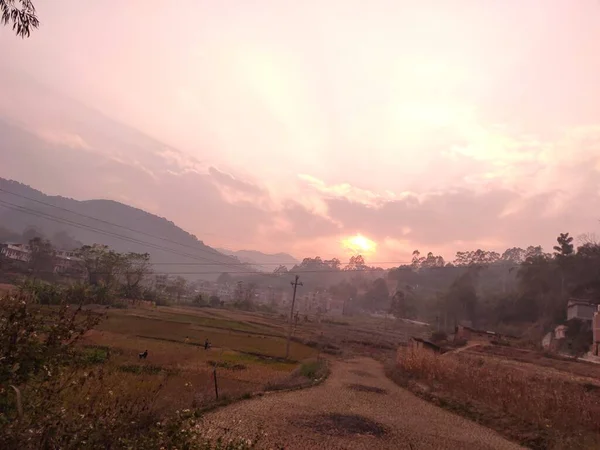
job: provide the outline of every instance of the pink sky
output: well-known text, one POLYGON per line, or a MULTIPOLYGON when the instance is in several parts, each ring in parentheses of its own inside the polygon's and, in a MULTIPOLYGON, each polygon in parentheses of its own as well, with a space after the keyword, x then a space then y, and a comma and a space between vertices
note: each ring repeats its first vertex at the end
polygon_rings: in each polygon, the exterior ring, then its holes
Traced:
POLYGON ((58 151, 57 158, 74 159, 68 151, 116 165, 81 179, 35 169, 3 147, 0 156, 0 176, 19 180, 48 192, 77 197, 112 197, 169 218, 214 246, 290 252, 297 256, 344 256, 339 241, 358 232, 377 243, 376 260, 404 260, 416 248, 452 256, 455 251, 482 247, 499 250, 516 245, 541 244, 549 248, 558 232, 597 232, 600 207, 600 8, 597 0, 479 1, 312 1, 297 3, 281 1, 122 1, 118 2, 36 1, 42 26, 27 41, 14 37, 8 28, 0 30, 0 69, 6 78, 0 85, 0 117, 18 124, 58 151), (75 112, 67 96, 166 144, 150 149, 103 122, 75 112), (44 83, 52 95, 27 100, 30 80, 44 83))

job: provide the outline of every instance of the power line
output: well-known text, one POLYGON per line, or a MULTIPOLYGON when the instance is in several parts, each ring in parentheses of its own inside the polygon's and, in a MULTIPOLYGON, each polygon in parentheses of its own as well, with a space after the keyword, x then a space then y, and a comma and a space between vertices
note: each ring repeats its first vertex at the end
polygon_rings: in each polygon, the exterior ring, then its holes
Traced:
MULTIPOLYGON (((184 244, 161 236, 157 236, 143 231, 134 229, 123 225, 118 224, 81 213, 56 205, 26 196, 0 188, 0 192, 2 192, 43 205, 62 210, 81 217, 93 220, 112 226, 127 230, 167 242, 173 243, 184 247, 189 248, 189 244, 184 244)), ((205 249, 197 248, 196 250, 214 254, 218 256, 228 256, 210 248, 205 249)))
MULTIPOLYGON (((123 235, 117 233, 99 229, 94 227, 39 211, 33 210, 23 206, 0 200, 0 204, 6 208, 38 217, 55 222, 72 226, 76 228, 85 229, 97 233, 109 236, 129 242, 144 245, 159 250, 186 257, 197 260, 209 261, 212 265, 238 267, 233 263, 224 263, 220 261, 212 260, 208 258, 178 251, 173 249, 123 235)), ((257 270, 252 272, 259 274, 257 270)), ((228 257, 220 254, 223 257, 228 257)))

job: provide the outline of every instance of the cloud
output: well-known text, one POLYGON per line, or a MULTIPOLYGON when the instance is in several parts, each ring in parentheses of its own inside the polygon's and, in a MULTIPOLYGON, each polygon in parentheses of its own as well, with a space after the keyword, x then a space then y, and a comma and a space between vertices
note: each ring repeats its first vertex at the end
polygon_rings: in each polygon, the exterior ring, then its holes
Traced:
POLYGON ((74 149, 91 150, 91 147, 79 134, 63 131, 47 129, 42 129, 36 132, 37 135, 47 142, 53 145, 62 145, 74 149))
POLYGON ((394 193, 389 191, 382 194, 378 194, 368 190, 359 188, 348 183, 343 183, 332 185, 328 185, 323 181, 313 176, 306 174, 299 174, 298 178, 319 192, 326 195, 328 197, 341 197, 370 206, 377 206, 390 199, 396 197, 394 193))

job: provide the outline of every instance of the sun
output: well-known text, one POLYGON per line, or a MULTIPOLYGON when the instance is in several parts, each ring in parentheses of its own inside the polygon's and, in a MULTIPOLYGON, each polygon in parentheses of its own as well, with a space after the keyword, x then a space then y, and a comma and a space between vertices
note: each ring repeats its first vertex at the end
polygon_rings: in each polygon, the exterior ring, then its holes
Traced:
POLYGON ((343 248, 350 251, 354 253, 365 255, 373 254, 376 250, 377 244, 373 241, 366 237, 360 234, 356 234, 356 235, 345 238, 341 242, 343 248))

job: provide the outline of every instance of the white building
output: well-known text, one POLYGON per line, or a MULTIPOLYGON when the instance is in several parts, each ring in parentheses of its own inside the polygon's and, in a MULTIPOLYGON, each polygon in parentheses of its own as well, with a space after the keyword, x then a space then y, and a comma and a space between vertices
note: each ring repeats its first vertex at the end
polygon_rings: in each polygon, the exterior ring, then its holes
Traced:
POLYGON ((572 299, 568 301, 567 310, 567 320, 576 319, 587 321, 592 321, 597 310, 597 305, 588 302, 583 300, 572 299))
POLYGON ((6 244, 1 247, 0 253, 7 258, 14 261, 28 262, 31 257, 31 250, 29 246, 25 244, 6 244))

